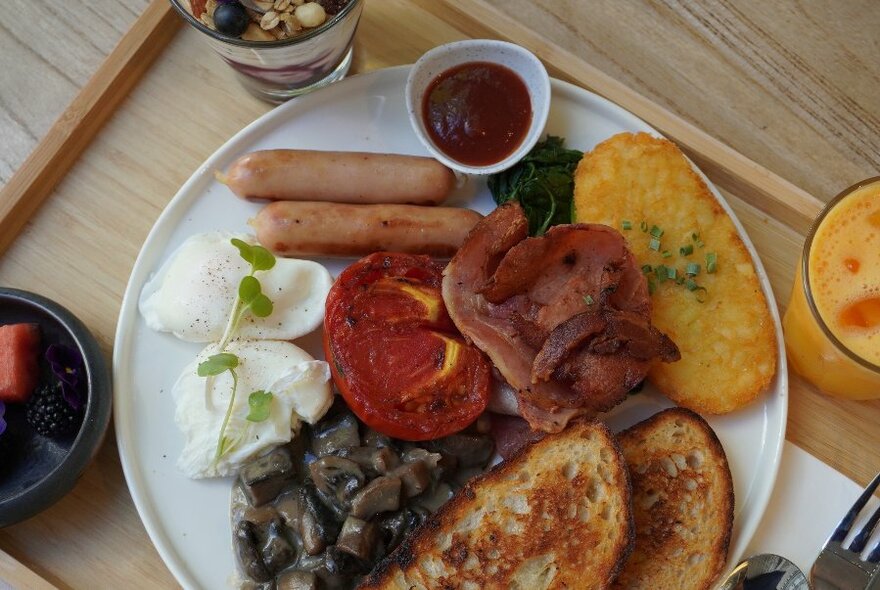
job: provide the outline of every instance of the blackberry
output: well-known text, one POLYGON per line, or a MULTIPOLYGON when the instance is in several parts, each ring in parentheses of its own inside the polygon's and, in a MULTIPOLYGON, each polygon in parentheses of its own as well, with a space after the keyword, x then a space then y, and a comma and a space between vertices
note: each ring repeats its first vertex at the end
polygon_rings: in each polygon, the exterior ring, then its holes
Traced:
POLYGON ((82 419, 80 412, 72 408, 63 398, 60 384, 49 384, 40 386, 27 403, 26 416, 28 423, 40 434, 51 437, 60 437, 76 431, 82 419))

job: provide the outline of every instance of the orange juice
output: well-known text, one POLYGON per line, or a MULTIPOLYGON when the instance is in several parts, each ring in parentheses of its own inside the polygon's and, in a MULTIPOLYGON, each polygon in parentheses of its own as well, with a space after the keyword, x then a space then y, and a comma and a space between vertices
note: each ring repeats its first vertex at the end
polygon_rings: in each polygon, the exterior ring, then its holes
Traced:
POLYGON ((822 390, 833 395, 853 399, 880 399, 880 176, 852 187, 837 197, 821 214, 805 244, 803 256, 798 268, 790 302, 784 318, 786 347, 792 367, 822 390))

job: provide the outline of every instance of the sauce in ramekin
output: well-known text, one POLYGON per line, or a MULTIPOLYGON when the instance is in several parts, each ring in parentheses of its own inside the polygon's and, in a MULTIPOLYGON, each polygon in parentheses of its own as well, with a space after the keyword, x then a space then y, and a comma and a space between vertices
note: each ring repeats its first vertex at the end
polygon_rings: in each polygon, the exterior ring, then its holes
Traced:
POLYGON ((428 135, 440 151, 456 161, 469 166, 487 166, 502 161, 517 149, 525 138, 531 124, 532 108, 528 90, 522 78, 508 67, 488 62, 469 62, 451 68, 438 75, 427 88, 423 104, 423 119, 428 135))

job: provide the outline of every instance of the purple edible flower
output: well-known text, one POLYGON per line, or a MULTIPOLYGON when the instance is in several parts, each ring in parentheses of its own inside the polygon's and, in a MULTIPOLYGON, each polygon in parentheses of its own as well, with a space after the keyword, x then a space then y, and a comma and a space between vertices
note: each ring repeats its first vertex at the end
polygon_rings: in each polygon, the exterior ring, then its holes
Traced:
POLYGON ((79 410, 82 406, 82 400, 78 388, 83 368, 83 359, 78 351, 63 345, 52 344, 48 347, 45 356, 50 365, 52 371, 61 383, 62 395, 66 402, 74 409, 79 410))
POLYGON ((0 436, 5 432, 7 426, 6 422, 4 418, 5 412, 5 405, 3 401, 0 401, 0 436))

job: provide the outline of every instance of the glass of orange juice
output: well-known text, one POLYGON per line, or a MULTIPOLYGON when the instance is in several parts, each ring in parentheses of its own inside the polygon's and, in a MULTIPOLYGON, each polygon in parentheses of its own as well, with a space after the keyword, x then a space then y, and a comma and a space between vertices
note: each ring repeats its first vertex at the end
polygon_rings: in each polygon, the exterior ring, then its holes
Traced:
POLYGON ((819 216, 806 240, 788 307, 783 321, 788 358, 794 370, 825 392, 843 398, 862 400, 880 398, 880 177, 874 177, 848 188, 831 201, 819 216))

